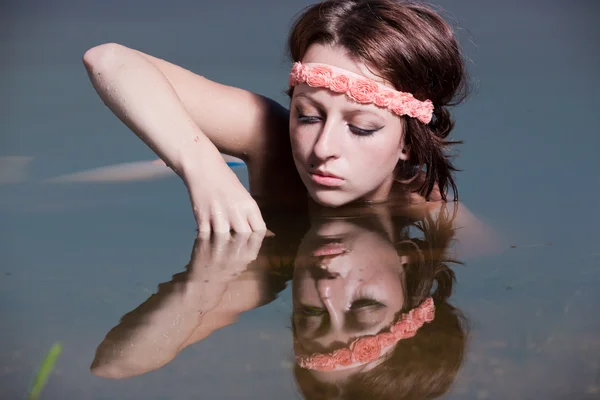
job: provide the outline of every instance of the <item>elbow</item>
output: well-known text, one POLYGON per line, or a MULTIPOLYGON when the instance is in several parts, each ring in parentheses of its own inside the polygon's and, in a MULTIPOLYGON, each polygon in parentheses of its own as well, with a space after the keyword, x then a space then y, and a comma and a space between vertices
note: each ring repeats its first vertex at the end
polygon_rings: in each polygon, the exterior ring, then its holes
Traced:
POLYGON ((95 361, 90 368, 91 373, 96 376, 104 378, 115 379, 120 379, 129 378, 135 376, 141 375, 147 371, 141 369, 134 366, 130 366, 117 363, 113 364, 109 363, 102 364, 95 361))
POLYGON ((113 68, 121 62, 128 49, 124 46, 114 43, 108 43, 99 45, 89 49, 84 53, 82 60, 85 67, 89 74, 95 74, 105 72, 113 68))

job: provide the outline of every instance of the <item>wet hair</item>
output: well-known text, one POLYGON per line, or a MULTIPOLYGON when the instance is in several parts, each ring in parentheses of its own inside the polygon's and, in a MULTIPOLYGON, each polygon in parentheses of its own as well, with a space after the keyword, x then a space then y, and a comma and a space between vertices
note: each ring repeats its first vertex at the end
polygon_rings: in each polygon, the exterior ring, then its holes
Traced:
MULTIPOLYGON (((467 95, 466 70, 457 41, 450 25, 430 7, 412 1, 396 0, 327 0, 307 8, 294 22, 288 40, 288 52, 293 62, 302 60, 308 48, 314 44, 342 46, 350 56, 366 64, 372 71, 400 91, 412 93, 419 100, 431 99, 435 107, 432 122, 424 124, 413 118, 406 118, 405 143, 410 146, 408 162, 400 162, 397 168, 397 179, 411 184, 415 191, 428 199, 438 191, 442 200, 446 200, 448 190, 452 188, 454 200, 458 200, 458 192, 452 173, 457 170, 451 161, 450 146, 463 142, 446 139, 455 125, 447 108, 460 103, 467 95)), ((293 94, 293 87, 287 94, 293 94)))
POLYGON ((435 399, 447 392, 454 381, 463 361, 467 338, 467 322, 462 313, 449 302, 456 276, 450 267, 451 263, 459 263, 446 256, 454 234, 452 225, 453 213, 444 209, 435 219, 429 216, 408 226, 400 219, 394 220, 394 237, 390 238, 400 255, 409 255, 411 263, 405 267, 406 281, 405 304, 398 314, 403 313, 418 306, 427 296, 432 296, 437 307, 434 320, 420 328, 414 337, 399 341, 387 359, 372 369, 355 375, 345 381, 332 383, 318 380, 311 372, 296 365, 293 372, 298 386, 305 399, 345 399, 435 399), (412 228, 416 228, 419 234, 412 233, 412 228))

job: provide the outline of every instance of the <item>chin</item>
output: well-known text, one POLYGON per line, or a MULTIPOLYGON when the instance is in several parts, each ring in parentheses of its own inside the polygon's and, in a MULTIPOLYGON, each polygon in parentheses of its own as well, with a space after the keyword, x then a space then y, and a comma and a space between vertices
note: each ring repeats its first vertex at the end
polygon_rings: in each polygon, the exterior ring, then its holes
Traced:
POLYGON ((340 191, 331 190, 333 191, 315 191, 310 193, 312 199, 317 203, 322 206, 329 207, 339 207, 347 204, 353 201, 354 199, 349 197, 348 195, 340 191))

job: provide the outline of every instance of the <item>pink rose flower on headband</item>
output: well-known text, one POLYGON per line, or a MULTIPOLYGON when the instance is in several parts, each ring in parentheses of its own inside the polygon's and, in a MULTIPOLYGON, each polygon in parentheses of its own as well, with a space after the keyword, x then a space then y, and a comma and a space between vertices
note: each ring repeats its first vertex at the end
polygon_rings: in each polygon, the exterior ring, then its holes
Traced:
POLYGON ((326 87, 330 85, 332 74, 332 69, 326 66, 318 65, 316 66, 312 66, 308 72, 307 70, 307 76, 306 81, 309 86, 314 87, 326 87))
POLYGON ((379 343, 382 348, 385 348, 394 344, 398 341, 396 337, 393 333, 389 332, 385 332, 377 335, 377 339, 379 343))
POLYGON ((415 336, 418 329, 418 325, 410 319, 403 319, 391 326, 390 331, 397 339, 404 339, 409 338, 415 336))
POLYGON ((354 359, 358 362, 368 362, 372 361, 376 359, 380 356, 381 350, 381 346, 375 336, 368 336, 356 340, 352 345, 351 350, 354 355, 354 359))
POLYGON ((290 86, 294 86, 306 80, 307 71, 307 67, 306 66, 298 62, 293 65, 290 75, 290 86))
POLYGON ((407 331, 416 331, 419 329, 420 325, 413 319, 413 315, 408 315, 402 322, 404 326, 407 331))
POLYGON ((350 87, 350 79, 348 76, 342 75, 338 75, 331 79, 330 86, 329 86, 331 90, 337 93, 344 93, 348 91, 350 87))
POLYGON ((324 354, 316 354, 311 356, 309 361, 312 366, 319 370, 326 371, 333 370, 335 367, 335 363, 332 357, 324 354))
POLYGON ((419 318, 428 323, 432 321, 434 321, 433 320, 435 316, 435 306, 432 298, 428 298, 421 304, 423 305, 419 307, 418 312, 419 318))
POLYGON ((333 352, 331 357, 332 357, 333 362, 339 366, 346 366, 351 365, 353 361, 352 358, 352 352, 347 348, 342 348, 333 352))
POLYGON ((416 113, 415 117, 419 120, 424 123, 428 123, 431 121, 434 108, 433 104, 430 100, 426 100, 423 105, 420 106, 416 112, 416 113))
POLYGON ((409 115, 409 109, 411 100, 413 99, 411 95, 404 93, 400 93, 390 102, 389 107, 393 112, 399 115, 409 115))
POLYGON ((386 108, 391 105, 390 104, 396 97, 396 93, 393 91, 381 91, 375 95, 375 103, 377 106, 386 108))
POLYGON ((376 93, 379 91, 379 86, 374 82, 369 80, 363 79, 355 79, 350 85, 348 96, 358 103, 370 103, 374 101, 376 93))

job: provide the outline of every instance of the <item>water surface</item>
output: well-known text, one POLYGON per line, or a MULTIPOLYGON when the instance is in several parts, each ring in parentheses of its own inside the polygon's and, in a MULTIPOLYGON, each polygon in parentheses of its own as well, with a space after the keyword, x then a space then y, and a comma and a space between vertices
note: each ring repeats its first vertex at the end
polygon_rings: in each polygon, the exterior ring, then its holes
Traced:
MULTIPOLYGON (((24 398, 41 359, 54 341, 61 341, 65 347, 42 398, 120 399, 253 398, 301 398, 294 369, 292 277, 287 266, 276 280, 264 271, 244 280, 278 295, 254 301, 267 303, 237 315, 236 320, 185 348, 161 368, 126 379, 106 379, 89 371, 99 346, 124 315, 137 308, 187 268, 195 239, 194 223, 184 186, 173 176, 141 182, 98 184, 60 184, 44 182, 49 178, 108 165, 153 159, 152 153, 105 108, 92 89, 79 59, 86 48, 112 40, 173 61, 215 80, 253 90, 287 103, 283 92, 289 67, 282 50, 290 20, 307 2, 228 2, 218 5, 196 1, 154 2, 31 1, 4 6, 0 17, 2 78, 0 165, 0 297, 3 339, 0 348, 0 399, 24 398)), ((465 232, 453 248, 464 264, 451 266, 457 277, 449 302, 463 313, 468 324, 462 363, 443 399, 503 399, 507 398, 590 399, 600 397, 600 320, 596 309, 600 301, 600 250, 596 228, 600 220, 594 201, 598 196, 598 114, 592 109, 599 82, 600 60, 596 48, 598 4, 582 1, 567 6, 564 2, 468 1, 439 2, 461 25, 460 36, 476 85, 471 100, 456 109, 457 125, 454 136, 465 141, 456 164, 463 170, 458 176, 462 201, 476 218, 460 222, 465 232), (494 246, 488 244, 475 221, 479 221, 496 234, 494 246)), ((289 248, 299 243, 309 230, 310 215, 290 222, 289 248)), ((418 360, 425 368, 435 362, 418 360)))

